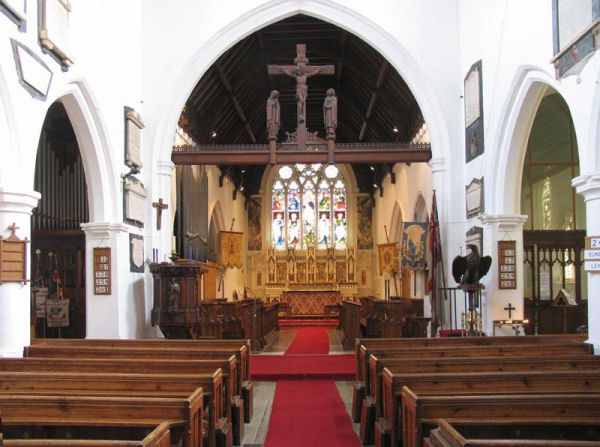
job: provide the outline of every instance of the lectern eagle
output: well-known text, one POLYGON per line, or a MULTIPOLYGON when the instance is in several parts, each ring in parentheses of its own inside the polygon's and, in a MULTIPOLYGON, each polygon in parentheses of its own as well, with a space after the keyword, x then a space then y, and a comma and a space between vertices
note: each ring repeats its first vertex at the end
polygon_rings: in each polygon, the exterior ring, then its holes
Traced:
POLYGON ((477 284, 481 278, 487 274, 492 262, 492 258, 489 256, 480 257, 478 250, 476 245, 469 244, 466 248, 470 249, 470 253, 466 256, 456 256, 452 265, 452 274, 455 281, 460 285, 471 284, 477 284))

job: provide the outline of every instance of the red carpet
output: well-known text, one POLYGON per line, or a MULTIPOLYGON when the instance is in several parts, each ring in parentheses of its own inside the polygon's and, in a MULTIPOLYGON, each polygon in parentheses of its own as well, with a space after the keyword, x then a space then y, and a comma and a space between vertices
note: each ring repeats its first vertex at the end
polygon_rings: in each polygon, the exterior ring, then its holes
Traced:
POLYGON ((352 381, 355 377, 355 358, 353 354, 346 355, 293 355, 289 356, 271 355, 257 355, 252 357, 251 368, 251 380, 258 381, 296 380, 303 379, 324 379, 352 381))
POLYGON ((285 381, 277 383, 275 397, 267 435, 264 447, 304 447, 308 446, 317 447, 347 447, 360 446, 358 438, 353 430, 352 425, 334 382, 330 381, 306 380, 302 381, 285 381))
POLYGON ((285 352, 286 355, 291 354, 329 354, 329 340, 327 328, 323 327, 300 327, 292 343, 285 352))

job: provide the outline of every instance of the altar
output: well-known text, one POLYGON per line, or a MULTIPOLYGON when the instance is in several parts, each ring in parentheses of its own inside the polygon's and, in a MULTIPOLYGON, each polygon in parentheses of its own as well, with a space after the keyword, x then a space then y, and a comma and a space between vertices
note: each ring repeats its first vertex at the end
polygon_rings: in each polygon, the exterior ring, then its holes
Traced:
POLYGON ((291 316, 299 316, 303 317, 314 316, 324 316, 326 306, 341 303, 341 292, 338 290, 290 290, 282 292, 281 302, 289 304, 291 316))

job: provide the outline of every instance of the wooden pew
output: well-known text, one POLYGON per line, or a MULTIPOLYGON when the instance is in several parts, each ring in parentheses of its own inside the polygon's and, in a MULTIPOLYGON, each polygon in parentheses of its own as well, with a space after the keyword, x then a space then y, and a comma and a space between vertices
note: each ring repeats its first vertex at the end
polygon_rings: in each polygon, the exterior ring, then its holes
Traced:
MULTIPOLYGON (((516 440, 514 435, 511 436, 511 430, 506 430, 501 434, 502 438, 497 434, 498 430, 498 426, 493 426, 485 427, 485 430, 492 429, 495 433, 493 437, 482 438, 481 436, 473 437, 466 437, 464 428, 468 433, 474 430, 468 430, 469 427, 463 427, 459 430, 454 427, 446 419, 440 419, 437 423, 437 428, 430 431, 430 438, 424 438, 423 447, 514 447, 517 445, 525 447, 600 447, 600 440, 576 440, 564 434, 559 430, 557 434, 555 429, 548 435, 548 429, 556 427, 541 426, 535 425, 536 432, 540 432, 539 439, 526 439, 521 435, 516 440)), ((579 426, 575 427, 567 426, 568 429, 575 428, 580 430, 586 428, 586 426, 579 426)), ((567 430, 567 432, 572 432, 573 430, 567 430)), ((596 429, 599 427, 592 427, 596 429)))
POLYGON ((220 445, 231 445, 232 437, 230 424, 223 412, 223 386, 221 368, 211 373, 187 375, 171 374, 136 374, 68 372, 34 372, 30 371, 0 372, 0 394, 27 394, 84 396, 171 397, 185 397, 199 387, 203 389, 204 403, 203 412, 207 421, 207 437, 209 447, 216 447, 218 439, 220 445))
POLYGON ((418 359, 452 357, 532 356, 541 355, 593 355, 593 345, 578 343, 550 344, 545 343, 537 344, 529 344, 515 343, 517 344, 493 345, 466 345, 452 346, 453 345, 428 347, 413 346, 401 344, 400 347, 386 346, 379 348, 370 348, 361 344, 359 358, 360 363, 357 367, 357 378, 353 394, 353 414, 355 422, 360 422, 363 399, 370 394, 370 379, 367 359, 373 354, 383 358, 413 358, 418 359))
POLYGON ((372 354, 369 358, 370 399, 375 402, 376 418, 381 417, 383 408, 382 399, 382 376, 384 367, 394 374, 421 373, 444 373, 522 371, 557 371, 580 370, 600 370, 600 357, 586 355, 582 356, 522 357, 480 357, 429 359, 422 359, 417 362, 410 358, 381 358, 372 354))
MULTIPOLYGON (((6 358, 0 359, 0 371, 26 371, 49 372, 87 372, 149 374, 199 374, 212 373, 218 368, 222 369, 224 387, 223 398, 224 402, 231 402, 235 386, 232 381, 235 376, 235 369, 236 361, 234 356, 230 356, 227 360, 181 360, 177 359, 169 360, 151 360, 131 358, 121 359, 114 358, 110 359, 103 358, 93 359, 71 357, 67 358, 35 358, 31 357, 21 358, 6 358)), ((234 420, 231 405, 223 405, 223 414, 216 417, 225 417, 232 424, 232 428, 234 441, 239 442, 243 437, 243 418, 234 420)))
POLYGON ((600 424, 600 395, 591 393, 583 394, 517 394, 495 395, 418 395, 405 386, 402 397, 403 447, 421 447, 423 440, 423 431, 426 425, 434 426, 439 419, 445 418, 452 424, 468 425, 511 424, 569 424, 596 425, 600 424))
POLYGON ((191 340, 169 339, 31 339, 31 346, 86 346, 109 347, 131 347, 162 348, 167 347, 177 349, 184 348, 188 350, 195 350, 197 346, 201 352, 206 348, 230 348, 234 350, 240 365, 238 371, 239 376, 238 381, 241 391, 236 391, 235 394, 240 394, 244 404, 244 422, 250 423, 253 413, 253 386, 250 377, 250 364, 251 358, 250 339, 232 340, 191 340))
POLYGON ((379 419, 375 425, 375 437, 377 444, 388 445, 397 445, 395 441, 400 439, 402 428, 399 423, 402 414, 403 406, 401 401, 403 389, 408 387, 413 392, 420 395, 439 395, 518 394, 527 394, 556 393, 557 389, 562 393, 581 393, 600 394, 600 371, 596 370, 566 371, 532 371, 488 372, 434 373, 422 373, 394 374, 384 367, 383 374, 383 417, 379 419), (390 436, 395 439, 387 440, 390 436))
POLYGON ((184 447, 202 447, 202 417, 203 395, 202 389, 198 388, 186 398, 113 397, 69 396, 23 395, 0 395, 0 406, 3 427, 30 425, 34 424, 49 425, 91 426, 96 425, 122 427, 155 427, 164 422, 169 426, 171 438, 170 443, 176 446, 181 440, 184 447))
POLYGON ((353 347, 356 339, 360 336, 361 332, 360 313, 362 304, 347 300, 344 300, 341 305, 340 324, 343 336, 342 341, 343 348, 347 350, 353 347))
MULTIPOLYGON (((40 357, 51 358, 55 357, 89 359, 95 358, 102 359, 135 359, 150 360, 158 358, 163 359, 179 359, 183 360, 206 359, 229 359, 232 355, 239 354, 239 349, 219 348, 211 349, 203 347, 189 350, 182 347, 168 348, 136 347, 100 347, 83 345, 77 346, 68 345, 64 346, 37 345, 35 346, 25 346, 24 351, 24 357, 40 357)), ((234 431, 243 430, 244 417, 243 413, 244 407, 241 397, 241 385, 240 376, 237 371, 230 376, 234 378, 234 386, 230 403, 232 407, 232 418, 234 425, 234 431), (235 421, 239 419, 239 424, 235 421)), ((237 356, 237 366, 241 365, 237 356)))
MULTIPOLYGON (((496 350, 497 356, 514 355, 516 351, 522 351, 524 355, 535 355, 534 350, 543 349, 545 354, 564 355, 571 353, 582 353, 588 355, 593 353, 593 346, 573 340, 569 337, 539 336, 510 336, 506 337, 477 337, 452 339, 448 338, 427 338, 397 339, 393 342, 381 343, 371 343, 376 340, 357 339, 355 347, 356 367, 356 380, 352 400, 352 411, 354 422, 360 422, 363 399, 370 394, 369 388, 370 384, 368 364, 369 355, 374 354, 380 357, 413 357, 418 356, 422 358, 431 357, 464 357, 493 356, 492 351, 496 350), (408 356, 410 349, 421 348, 418 354, 408 356), (453 344, 451 340, 458 340, 457 345, 453 344)), ((577 334, 578 338, 582 338, 582 334, 577 334)))
MULTIPOLYGON (((27 438, 22 439, 4 438, 2 433, 0 433, 0 446, 9 447, 171 447, 169 423, 161 423, 148 434, 138 441, 133 441, 113 439, 109 440, 105 439, 80 439, 64 438, 60 439, 52 438, 27 438)), ((98 426, 93 426, 93 431, 98 433, 98 426)), ((33 427, 35 431, 39 431, 38 427, 33 427)), ((29 429, 26 425, 25 430, 29 429)), ((2 429, 0 423, 0 431, 2 429)), ((70 436, 73 433, 69 432, 70 436)))

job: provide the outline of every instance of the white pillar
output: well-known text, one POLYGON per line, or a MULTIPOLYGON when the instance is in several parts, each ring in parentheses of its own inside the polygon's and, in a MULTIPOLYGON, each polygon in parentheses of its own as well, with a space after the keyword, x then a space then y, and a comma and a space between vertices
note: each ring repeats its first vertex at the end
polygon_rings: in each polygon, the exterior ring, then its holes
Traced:
POLYGON ((86 236, 86 326, 86 338, 131 338, 128 333, 127 313, 129 308, 128 301, 131 297, 132 292, 129 288, 130 254, 129 256, 128 226, 122 223, 93 222, 80 225, 86 236), (109 247, 111 251, 111 295, 94 295, 94 266, 93 251, 94 247, 109 247))
MULTIPOLYGON (((524 253, 523 238, 523 226, 527 220, 527 216, 521 215, 484 215, 480 220, 484 226, 484 232, 488 232, 488 237, 484 237, 484 241, 491 244, 491 250, 487 251, 491 252, 492 262, 489 273, 484 278, 485 289, 483 293, 484 299, 484 332, 490 336, 494 332, 493 320, 502 320, 510 318, 508 312, 505 308, 510 304, 516 309, 511 314, 513 319, 524 319, 524 278, 523 257, 524 253), (499 282, 498 261, 499 263, 498 242, 504 240, 516 240, 516 267, 517 289, 499 289, 499 282)), ((495 329, 495 335, 515 335, 514 330, 507 327, 495 329)))
MULTIPOLYGON (((586 232, 588 236, 600 236, 600 173, 598 173, 578 176, 572 180, 572 186, 576 188, 577 193, 581 194, 584 198, 586 205, 586 232)), ((588 306, 588 342, 593 344, 596 353, 600 352, 600 295, 598 291, 600 290, 600 272, 587 272, 588 306)))
POLYGON ((153 197, 153 202, 161 197, 168 204, 168 208, 162 211, 162 219, 160 233, 156 229, 156 220, 155 209, 152 207, 152 217, 150 227, 157 236, 154 240, 153 248, 159 248, 159 262, 165 261, 165 255, 168 261, 171 254, 171 237, 173 233, 172 220, 172 216, 174 213, 174 204, 172 201, 173 194, 171 194, 172 183, 171 179, 175 165, 172 161, 168 160, 158 162, 157 166, 158 182, 153 185, 157 187, 158 194, 153 197))
MULTIPOLYGON (((25 283, 6 283, 0 284, 0 357, 18 357, 22 356, 24 346, 29 345, 30 341, 30 282, 25 283)), ((37 191, 15 191, 0 187, 0 234, 5 238, 12 234, 8 229, 14 222, 18 228, 15 234, 21 239, 31 240, 31 214, 41 196, 37 191)), ((30 279, 30 248, 29 243, 26 248, 27 259, 26 272, 27 278, 30 279)))

